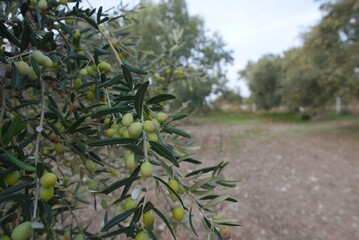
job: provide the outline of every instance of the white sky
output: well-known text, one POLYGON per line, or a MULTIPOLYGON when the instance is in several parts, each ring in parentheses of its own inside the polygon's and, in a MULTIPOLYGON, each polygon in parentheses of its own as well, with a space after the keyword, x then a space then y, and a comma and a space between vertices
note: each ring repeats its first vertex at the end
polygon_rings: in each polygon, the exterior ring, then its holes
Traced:
MULTIPOLYGON (((313 0, 187 0, 188 8, 191 15, 200 15, 205 21, 205 27, 212 32, 219 32, 227 45, 229 49, 235 50, 233 56, 235 60, 233 65, 228 68, 229 86, 234 87, 239 86, 242 96, 248 96, 250 93, 245 83, 238 80, 238 71, 244 68, 246 64, 249 60, 256 60, 265 54, 273 53, 278 55, 291 47, 300 45, 299 33, 306 31, 311 26, 315 25, 321 19, 321 13, 319 10, 319 4, 313 0)), ((102 6, 107 9, 120 3, 120 0, 87 0, 95 7, 102 6)), ((133 4, 139 1, 135 0, 124 1, 133 4)))

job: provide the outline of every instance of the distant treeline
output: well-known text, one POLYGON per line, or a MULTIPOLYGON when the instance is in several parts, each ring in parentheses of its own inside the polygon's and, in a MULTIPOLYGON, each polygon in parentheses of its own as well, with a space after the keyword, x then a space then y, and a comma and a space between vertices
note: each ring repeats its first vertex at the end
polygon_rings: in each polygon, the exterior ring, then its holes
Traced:
POLYGON ((345 98, 355 102, 359 94, 359 45, 358 41, 359 31, 359 4, 358 0, 337 0, 335 1, 323 1, 320 8, 323 12, 323 16, 320 22, 302 35, 303 45, 300 47, 290 49, 281 55, 266 55, 262 57, 256 62, 248 62, 244 70, 239 72, 240 78, 245 79, 248 83, 251 93, 251 100, 256 104, 258 108, 269 109, 279 106, 285 106, 293 110, 301 107, 305 107, 313 109, 322 107, 337 97, 345 98))

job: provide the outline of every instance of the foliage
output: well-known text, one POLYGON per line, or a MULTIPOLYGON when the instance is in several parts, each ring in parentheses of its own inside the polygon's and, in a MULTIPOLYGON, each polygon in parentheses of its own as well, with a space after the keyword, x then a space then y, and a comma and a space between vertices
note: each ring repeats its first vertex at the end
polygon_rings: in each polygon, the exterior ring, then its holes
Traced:
POLYGON ((215 208, 223 201, 235 202, 231 195, 216 195, 216 187, 235 187, 235 182, 220 178, 220 174, 227 162, 208 167, 199 167, 201 163, 186 152, 186 147, 192 143, 186 140, 191 137, 187 132, 177 127, 176 122, 187 114, 166 112, 166 105, 176 97, 168 93, 155 93, 148 71, 155 74, 154 59, 146 60, 147 53, 137 50, 134 37, 124 30, 131 25, 125 17, 135 12, 123 9, 120 16, 112 15, 100 8, 94 9, 81 7, 79 1, 69 4, 65 1, 18 1, 1 1, 0 41, 2 48, 0 58, 1 62, 0 163, 0 227, 2 235, 12 235, 12 239, 27 239, 31 234, 33 239, 108 239, 120 237, 156 239, 158 225, 163 221, 175 240, 177 226, 185 226, 197 236, 196 230, 192 223, 194 218, 201 218, 211 240, 215 234, 221 240, 219 230, 222 225, 238 225, 232 218, 220 218, 215 215, 215 208), (104 213, 101 228, 98 232, 92 232, 92 227, 83 223, 80 214, 92 209, 104 213), (184 172, 183 167, 186 162, 194 169, 191 173, 184 172), (168 180, 177 181, 178 189, 170 187, 168 180), (171 208, 175 209, 176 216, 171 217, 171 208), (151 216, 142 221, 143 214, 151 216), (108 31, 117 26, 119 31, 108 31), (157 219, 153 225, 152 214, 157 219), (191 214, 195 209, 200 215, 191 214), (164 202, 158 203, 158 195, 164 202), (105 210, 99 211, 100 205, 105 210))
POLYGON ((278 102, 274 101, 280 99, 280 104, 288 107, 291 109, 297 109, 301 107, 318 108, 323 106, 336 97, 349 98, 357 98, 359 93, 359 78, 358 73, 355 69, 359 67, 358 51, 359 47, 358 38, 358 34, 359 16, 358 15, 359 5, 356 0, 339 0, 335 1, 323 1, 321 8, 324 15, 319 23, 303 34, 303 46, 286 51, 280 58, 279 65, 276 69, 277 73, 274 73, 272 68, 267 68, 263 67, 263 58, 269 61, 268 65, 276 65, 279 61, 275 58, 270 59, 265 56, 256 62, 248 63, 247 67, 238 74, 248 80, 254 101, 259 107, 268 108, 275 106, 278 102), (262 69, 261 74, 254 75, 255 69, 262 69), (262 79, 271 78, 277 79, 272 81, 262 79), (276 104, 269 104, 267 99, 272 99, 272 103, 276 104))
POLYGON ((279 90, 280 86, 281 68, 281 59, 277 56, 271 55, 267 55, 260 58, 256 64, 249 62, 246 67, 246 69, 240 72, 240 77, 246 79, 252 94, 253 101, 257 104, 259 108, 263 108, 267 110, 271 108, 279 105, 280 101, 280 97, 279 90))
POLYGON ((140 11, 130 15, 137 23, 131 28, 134 34, 139 36, 143 41, 138 45, 139 49, 144 51, 149 52, 148 57, 154 60, 151 62, 154 64, 152 73, 155 85, 160 89, 164 91, 171 91, 179 98, 172 102, 171 106, 175 108, 181 108, 183 102, 189 102, 188 106, 190 111, 202 110, 205 106, 205 99, 216 90, 218 86, 223 86, 227 80, 225 73, 225 65, 233 63, 232 52, 226 49, 226 45, 220 35, 216 33, 211 35, 206 32, 203 20, 197 16, 191 16, 188 11, 185 0, 162 0, 157 3, 147 0, 141 2, 143 7, 140 11))

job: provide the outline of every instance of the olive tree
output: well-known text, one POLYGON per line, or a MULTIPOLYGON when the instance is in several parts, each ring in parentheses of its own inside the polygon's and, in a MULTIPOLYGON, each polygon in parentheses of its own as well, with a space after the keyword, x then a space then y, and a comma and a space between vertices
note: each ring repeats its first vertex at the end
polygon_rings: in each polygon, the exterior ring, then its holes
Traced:
POLYGON ((113 15, 100 8, 94 9, 81 6, 79 1, 16 0, 12 1, 1 1, 0 6, 0 85, 1 101, 0 124, 0 233, 3 239, 21 240, 30 239, 112 239, 116 238, 155 239, 160 232, 158 225, 164 224, 175 240, 177 226, 184 226, 198 238, 204 238, 193 223, 195 218, 201 218, 208 238, 230 239, 230 232, 227 226, 237 225, 235 219, 216 215, 216 206, 224 201, 236 202, 230 195, 216 192, 218 188, 235 187, 235 181, 222 179, 220 175, 227 162, 221 162, 216 165, 201 167, 201 162, 188 152, 187 148, 191 143, 190 134, 177 126, 177 122, 188 115, 184 113, 167 111, 168 102, 176 98, 172 94, 151 92, 151 78, 147 73, 152 63, 129 57, 128 46, 132 44, 130 36, 121 31, 111 32, 109 26, 115 22, 125 29, 128 22, 123 20, 127 11, 123 10, 120 15, 113 15), (95 228, 84 223, 80 215, 91 210, 99 211, 93 216, 96 221, 95 228), (184 165, 191 167, 192 171, 187 172, 182 169, 184 165))

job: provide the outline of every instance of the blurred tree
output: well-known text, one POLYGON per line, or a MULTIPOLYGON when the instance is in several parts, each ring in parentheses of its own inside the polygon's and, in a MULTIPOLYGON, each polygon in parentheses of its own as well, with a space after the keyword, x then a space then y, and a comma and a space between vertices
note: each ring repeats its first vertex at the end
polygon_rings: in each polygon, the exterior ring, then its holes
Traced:
POLYGON ((253 101, 257 104, 258 107, 263 109, 268 110, 273 107, 279 106, 281 100, 280 91, 280 81, 282 68, 281 63, 281 59, 279 56, 271 55, 266 55, 259 59, 257 63, 248 62, 246 68, 239 73, 241 78, 245 79, 248 83, 251 91, 253 101))
POLYGON ((232 51, 226 49, 226 45, 221 36, 216 33, 209 35, 205 30, 203 20, 197 16, 190 16, 187 7, 185 0, 163 0, 158 3, 148 0, 142 0, 140 11, 130 16, 138 23, 133 26, 132 32, 136 35, 141 36, 142 40, 138 47, 144 52, 147 52, 152 59, 154 72, 153 79, 157 82, 157 86, 163 90, 175 93, 178 99, 173 102, 173 106, 177 107, 184 102, 190 101, 190 111, 203 110, 206 104, 205 99, 218 88, 221 88, 227 81, 225 70, 225 65, 233 62, 232 51))

